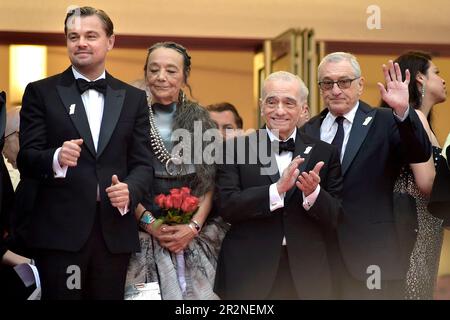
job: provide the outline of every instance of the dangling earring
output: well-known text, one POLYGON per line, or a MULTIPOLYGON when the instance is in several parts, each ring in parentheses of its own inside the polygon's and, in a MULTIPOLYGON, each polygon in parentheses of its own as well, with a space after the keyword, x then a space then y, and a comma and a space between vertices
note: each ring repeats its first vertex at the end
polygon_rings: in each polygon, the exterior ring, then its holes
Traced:
POLYGON ((179 100, 180 106, 184 106, 185 105, 186 97, 185 93, 184 93, 181 89, 179 95, 179 100))
POLYGON ((152 98, 149 88, 148 90, 148 86, 146 86, 145 90, 147 101, 148 106, 151 107, 152 103, 152 98))
POLYGON ((424 100, 425 94, 425 84, 422 85, 421 94, 421 105, 422 105, 424 100))

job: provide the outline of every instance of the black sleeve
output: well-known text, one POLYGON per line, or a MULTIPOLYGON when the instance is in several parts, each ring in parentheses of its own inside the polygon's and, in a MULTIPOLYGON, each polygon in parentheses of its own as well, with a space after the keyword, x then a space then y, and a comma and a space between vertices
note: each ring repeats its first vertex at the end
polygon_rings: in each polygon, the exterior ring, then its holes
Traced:
POLYGON ((13 205, 14 201, 14 190, 10 178, 8 171, 5 164, 1 158, 0 165, 0 184, 1 182, 0 191, 0 248, 0 261, 7 249, 6 243, 4 239, 5 232, 10 233, 10 227, 9 223, 13 205))
POLYGON ((224 150, 229 150, 233 148, 235 152, 224 152, 224 157, 223 164, 218 164, 216 174, 217 208, 219 213, 225 221, 233 224, 240 221, 262 218, 266 218, 271 214, 269 204, 269 190, 270 184, 245 188, 242 187, 241 180, 244 174, 249 178, 249 173, 243 171, 251 169, 249 166, 242 165, 237 163, 237 140, 234 139, 235 142, 232 147, 228 144, 224 150))
MULTIPOLYGON (((341 197, 343 186, 343 178, 341 172, 341 168, 339 156, 337 149, 333 147, 333 151, 330 158, 326 172, 321 173, 321 184, 320 182, 321 189, 316 201, 307 213, 318 219, 318 221, 331 228, 336 228, 342 217, 342 208, 341 197)), ((322 169, 325 169, 325 165, 322 169)))
POLYGON ((401 144, 400 144, 402 152, 401 153, 404 157, 406 163, 415 163, 426 162, 430 158, 432 150, 431 144, 428 136, 419 118, 414 109, 410 108, 408 117, 402 122, 400 121, 394 116, 396 121, 399 133, 401 144))
POLYGON ((130 146, 128 149, 128 176, 123 180, 128 184, 130 195, 130 209, 134 209, 144 198, 145 195, 149 194, 152 183, 154 172, 152 164, 153 162, 153 154, 151 150, 148 135, 150 131, 148 110, 145 93, 141 91, 139 95, 139 106, 135 121, 133 133, 130 146))
POLYGON ((48 148, 47 134, 45 116, 45 105, 41 94, 32 82, 26 88, 24 93, 20 115, 20 130, 19 134, 20 148, 17 159, 17 164, 20 172, 23 177, 28 177, 38 179, 53 179, 53 169, 52 164, 53 160, 53 156, 57 148, 48 148))

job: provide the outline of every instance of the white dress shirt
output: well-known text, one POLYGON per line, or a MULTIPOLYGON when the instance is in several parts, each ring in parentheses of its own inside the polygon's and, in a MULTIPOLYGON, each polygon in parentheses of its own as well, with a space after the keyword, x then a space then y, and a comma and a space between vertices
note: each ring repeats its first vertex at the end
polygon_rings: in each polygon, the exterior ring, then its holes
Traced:
MULTIPOLYGON (((269 188, 269 204, 271 212, 284 207, 284 201, 285 193, 280 195, 277 189, 276 183, 272 183, 269 188)), ((293 152, 288 151, 284 151, 279 154, 278 153, 274 153, 278 168, 280 176, 281 177, 284 171, 292 161, 293 152)), ((314 192, 306 197, 302 192, 303 198, 303 205, 304 209, 308 211, 314 204, 320 191, 320 185, 318 185, 314 192)), ((273 134, 270 129, 266 128, 270 141, 272 142, 276 140, 280 141, 280 139, 273 134)), ((293 132, 285 141, 289 140, 291 137, 295 141, 297 131, 296 127, 293 132)), ((282 245, 286 245, 286 240, 284 236, 282 245)))
POLYGON ((3 160, 8 170, 9 174, 14 190, 16 190, 17 186, 20 181, 20 174, 19 170, 13 167, 7 160, 3 155, 3 160))
MULTIPOLYGON (((330 112, 329 111, 322 123, 320 131, 320 136, 321 140, 331 144, 337 132, 338 125, 335 121, 337 117, 330 112)), ((359 105, 359 100, 356 104, 347 114, 343 115, 344 119, 343 124, 344 136, 341 153, 340 154, 340 161, 342 162, 343 157, 349 137, 355 115, 359 105)))

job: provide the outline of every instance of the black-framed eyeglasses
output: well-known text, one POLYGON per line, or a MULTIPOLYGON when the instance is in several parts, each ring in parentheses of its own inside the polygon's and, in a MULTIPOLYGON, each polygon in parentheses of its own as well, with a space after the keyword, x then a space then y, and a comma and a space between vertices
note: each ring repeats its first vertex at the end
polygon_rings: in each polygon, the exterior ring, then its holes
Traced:
POLYGON ((320 89, 325 91, 327 90, 331 90, 334 86, 334 84, 337 84, 340 89, 348 89, 353 81, 358 79, 361 77, 355 77, 357 78, 349 79, 342 79, 335 81, 329 80, 325 80, 318 82, 320 89))

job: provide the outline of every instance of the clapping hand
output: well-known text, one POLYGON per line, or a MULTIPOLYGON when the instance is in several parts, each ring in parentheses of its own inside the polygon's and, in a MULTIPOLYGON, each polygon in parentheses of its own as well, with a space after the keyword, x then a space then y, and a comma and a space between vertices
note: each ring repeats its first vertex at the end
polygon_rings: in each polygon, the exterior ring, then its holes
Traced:
POLYGON ((314 192, 314 191, 320 183, 321 180, 319 175, 320 171, 324 164, 324 162, 320 160, 311 171, 307 172, 302 172, 298 177, 298 181, 296 182, 296 186, 304 193, 305 197, 309 196, 310 194, 314 192))
POLYGON ((300 164, 304 162, 304 158, 297 156, 292 161, 285 170, 284 170, 282 175, 276 184, 278 192, 280 195, 286 192, 293 187, 296 181, 299 174, 299 169, 297 168, 301 165, 300 164))
POLYGON ((382 99, 393 109, 396 115, 402 118, 408 107, 409 101, 409 96, 408 87, 410 80, 410 74, 409 70, 405 70, 405 79, 403 82, 401 71, 398 62, 394 64, 392 60, 389 60, 389 67, 383 64, 382 66, 386 84, 386 88, 382 83, 378 82, 377 84, 379 88, 382 99))

